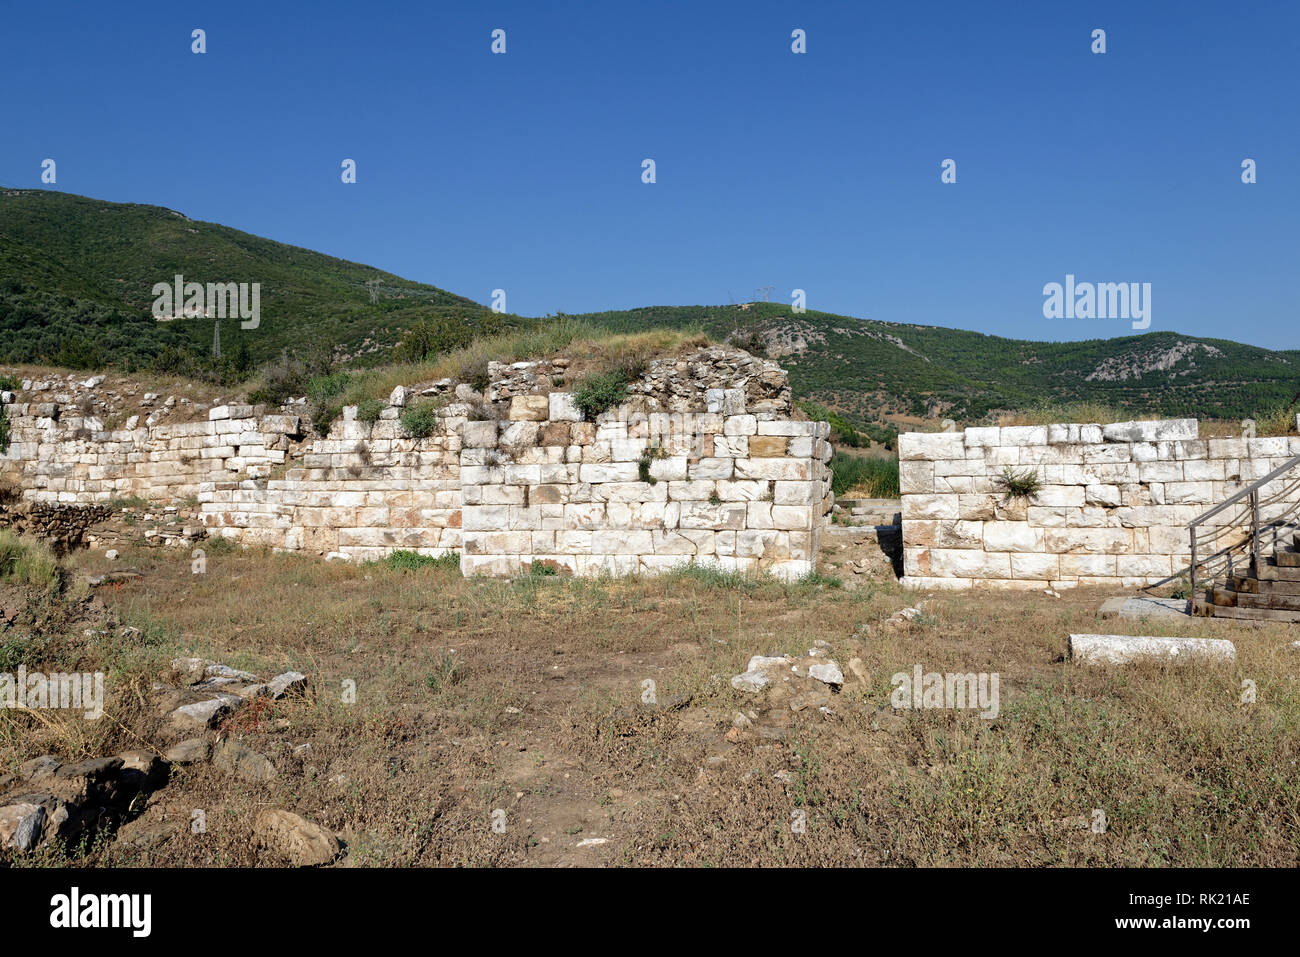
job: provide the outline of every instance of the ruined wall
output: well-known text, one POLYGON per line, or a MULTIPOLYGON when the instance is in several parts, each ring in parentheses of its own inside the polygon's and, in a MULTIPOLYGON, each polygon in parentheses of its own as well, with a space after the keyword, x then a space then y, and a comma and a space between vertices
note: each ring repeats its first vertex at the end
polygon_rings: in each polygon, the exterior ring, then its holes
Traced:
POLYGON ((173 501, 195 496, 203 483, 261 477, 286 461, 292 447, 301 437, 301 418, 295 415, 265 414, 251 406, 224 405, 208 410, 206 421, 142 424, 137 415, 127 419, 117 428, 107 428, 103 417, 84 414, 78 406, 86 397, 68 393, 33 392, 22 395, 5 393, 11 400, 3 406, 10 433, 10 446, 0 456, 0 478, 20 488, 25 501, 86 505, 133 497, 173 501))
POLYGON ((317 553, 333 558, 373 559, 399 548, 437 556, 460 548, 461 502, 459 451, 461 447, 460 430, 471 410, 466 404, 453 404, 440 409, 435 433, 420 439, 404 437, 397 421, 399 407, 389 406, 373 424, 356 420, 356 407, 346 408, 344 420, 334 422, 327 437, 311 441, 298 463, 274 479, 204 483, 197 494, 203 519, 210 532, 244 543, 317 553))
MULTIPOLYGON (((1189 562, 1188 522, 1300 453, 1300 437, 1200 439, 1196 419, 1106 425, 1070 424, 1044 426, 971 428, 956 433, 906 433, 899 437, 905 584, 923 587, 1061 588, 1076 585, 1145 585, 1179 572, 1189 562), (1005 499, 995 480, 1009 467, 1018 473, 1033 470, 1042 486, 1031 499, 1005 499)), ((1289 485, 1287 478, 1265 487, 1265 497, 1289 485)), ((1284 497, 1286 502, 1300 501, 1300 489, 1284 497)))
POLYGON ((513 397, 508 420, 465 423, 461 474, 464 509, 462 569, 467 574, 511 575, 538 561, 575 574, 658 573, 691 561, 733 571, 766 571, 783 578, 796 578, 814 569, 823 523, 831 505, 827 424, 791 421, 765 412, 748 414, 744 390, 716 390, 707 412, 646 412, 629 402, 584 423, 569 393, 513 397))
POLYGON ((441 379, 420 391, 439 404, 432 434, 414 439, 399 422, 413 392, 397 387, 375 422, 359 422, 357 406, 347 407, 325 437, 303 438, 301 417, 243 406, 190 404, 186 415, 207 414, 204 421, 167 423, 162 409, 108 430, 91 393, 103 380, 53 382, 5 396, 14 440, 0 467, 28 502, 90 504, 135 496, 165 502, 195 497, 206 530, 242 543, 348 559, 373 559, 400 548, 432 555, 461 551, 464 574, 514 575, 538 561, 567 573, 655 573, 693 560, 726 570, 765 571, 790 579, 814 570, 824 522, 832 506, 827 425, 794 420, 787 377, 777 364, 727 347, 700 347, 691 353, 647 361, 619 405, 585 422, 572 393, 559 388, 570 372, 568 359, 491 364, 486 392, 441 379))

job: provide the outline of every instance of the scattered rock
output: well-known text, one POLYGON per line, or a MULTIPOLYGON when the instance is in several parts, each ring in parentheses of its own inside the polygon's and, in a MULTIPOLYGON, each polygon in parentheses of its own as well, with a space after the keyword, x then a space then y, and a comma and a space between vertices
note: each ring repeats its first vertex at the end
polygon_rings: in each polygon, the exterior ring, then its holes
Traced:
POLYGON ((258 845, 280 856, 294 866, 319 866, 331 863, 337 858, 341 850, 338 840, 328 831, 298 815, 281 809, 267 809, 258 814, 254 824, 254 835, 258 845))
POLYGON ((201 763, 207 760, 211 751, 210 744, 203 738, 189 738, 171 746, 164 752, 163 759, 172 764, 183 765, 201 763))
POLYGON ((837 663, 831 659, 823 663, 814 664, 808 668, 808 676, 829 685, 838 690, 844 684, 844 677, 837 663))
POLYGON ((241 780, 253 783, 265 783, 277 777, 278 773, 271 761, 263 755, 241 744, 227 740, 219 744, 212 757, 212 766, 233 775, 241 780))

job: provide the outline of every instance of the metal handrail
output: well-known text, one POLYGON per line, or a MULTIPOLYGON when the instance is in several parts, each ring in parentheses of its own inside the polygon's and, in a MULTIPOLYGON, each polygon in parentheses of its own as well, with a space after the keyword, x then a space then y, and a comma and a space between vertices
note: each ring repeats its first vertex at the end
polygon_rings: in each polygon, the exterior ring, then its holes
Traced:
MULTIPOLYGON (((1189 569, 1191 590, 1190 611, 1195 614, 1197 607, 1197 547, 1197 527, 1239 502, 1249 499, 1250 533, 1248 538, 1215 553, 1207 558, 1206 564, 1218 557, 1230 553, 1233 549, 1249 543, 1252 569, 1258 577, 1260 566, 1259 540, 1263 529, 1260 519, 1259 492, 1261 488, 1300 465, 1300 456, 1296 456, 1219 504, 1193 519, 1187 526, 1190 539, 1190 560, 1189 569)), ((1276 530, 1286 512, 1269 520, 1269 527, 1273 527, 1276 540, 1276 530)), ((1293 505, 1288 511, 1294 512, 1297 506, 1293 505)))

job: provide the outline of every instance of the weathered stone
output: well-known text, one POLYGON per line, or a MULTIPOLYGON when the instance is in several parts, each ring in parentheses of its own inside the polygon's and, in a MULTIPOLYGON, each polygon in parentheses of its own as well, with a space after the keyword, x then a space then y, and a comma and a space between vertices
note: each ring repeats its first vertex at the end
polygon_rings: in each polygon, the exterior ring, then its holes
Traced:
POLYGON ((323 828, 294 813, 279 809, 265 809, 257 815, 254 825, 254 834, 258 845, 270 851, 294 866, 319 866, 329 864, 337 858, 341 849, 337 839, 323 828))

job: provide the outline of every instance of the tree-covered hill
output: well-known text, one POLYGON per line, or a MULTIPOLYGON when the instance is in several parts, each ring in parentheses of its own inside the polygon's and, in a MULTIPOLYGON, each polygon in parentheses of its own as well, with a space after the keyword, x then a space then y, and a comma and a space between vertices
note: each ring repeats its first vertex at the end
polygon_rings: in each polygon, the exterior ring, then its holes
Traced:
POLYGON ((51 191, 0 189, 0 361, 87 365, 103 362, 146 366, 167 346, 205 356, 212 349, 213 321, 202 319, 157 322, 151 313, 153 285, 182 274, 187 281, 261 283, 261 321, 257 330, 242 330, 236 319, 221 322, 222 351, 232 354, 244 348, 254 364, 290 351, 329 346, 346 356, 383 355, 405 329, 420 320, 440 318, 473 323, 491 315, 483 306, 435 287, 412 282, 383 271, 210 223, 193 221, 178 212, 155 206, 113 203, 51 191), (378 282, 377 303, 372 304, 368 281, 378 282))
POLYGON ((698 328, 776 357, 789 369, 795 393, 834 406, 861 422, 879 421, 885 413, 975 420, 994 410, 1024 409, 1049 403, 1091 401, 1134 412, 1231 418, 1247 417, 1293 399, 1300 390, 1300 351, 1274 351, 1218 339, 1205 339, 1167 332, 1074 342, 1031 342, 947 328, 865 320, 813 311, 795 315, 788 306, 771 302, 728 306, 700 307, 653 307, 577 317, 615 330, 642 329, 658 325, 698 328))
MULTIPOLYGON (((298 357, 327 352, 326 369, 334 362, 372 364, 404 357, 393 349, 406 336, 406 354, 424 358, 511 326, 541 326, 551 320, 496 315, 468 299, 370 267, 208 223, 160 207, 114 203, 50 191, 0 189, 0 362, 31 362, 89 368, 105 364, 237 380, 286 352, 298 357), (222 363, 211 360, 212 319, 154 320, 152 287, 179 273, 192 281, 261 283, 261 325, 245 332, 236 318, 221 322, 222 363), (375 303, 367 283, 377 284, 375 303)), ((581 315, 590 325, 621 332, 665 327, 698 329, 778 359, 789 369, 796 396, 837 410, 860 428, 895 417, 947 417, 972 422, 995 411, 1083 401, 1097 402, 1135 414, 1194 415, 1230 419, 1254 416, 1289 403, 1300 390, 1300 354, 1166 332, 1078 342, 1030 342, 953 329, 867 320, 813 311, 796 314, 780 303, 752 303, 726 306, 663 306, 581 315)))

